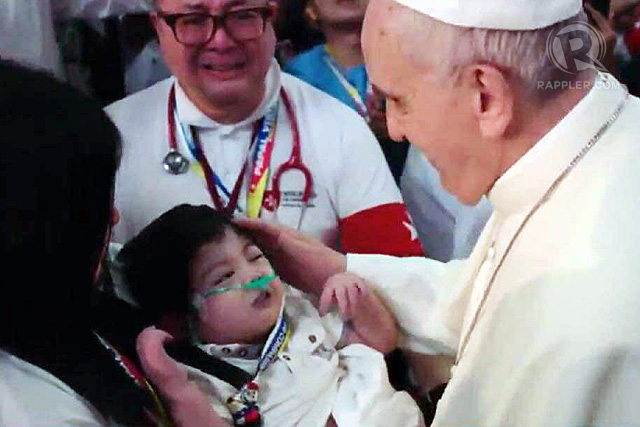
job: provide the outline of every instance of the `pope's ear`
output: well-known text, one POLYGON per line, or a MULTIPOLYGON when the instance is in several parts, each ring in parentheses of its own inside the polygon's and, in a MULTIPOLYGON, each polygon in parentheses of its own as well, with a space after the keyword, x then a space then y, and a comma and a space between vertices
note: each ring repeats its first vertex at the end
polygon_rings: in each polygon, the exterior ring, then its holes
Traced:
POLYGON ((486 64, 474 64, 465 68, 462 77, 467 85, 471 88, 473 96, 473 108, 481 135, 487 139, 494 139, 501 138, 506 132, 513 119, 514 112, 515 94, 512 86, 509 82, 503 71, 494 66, 486 64))

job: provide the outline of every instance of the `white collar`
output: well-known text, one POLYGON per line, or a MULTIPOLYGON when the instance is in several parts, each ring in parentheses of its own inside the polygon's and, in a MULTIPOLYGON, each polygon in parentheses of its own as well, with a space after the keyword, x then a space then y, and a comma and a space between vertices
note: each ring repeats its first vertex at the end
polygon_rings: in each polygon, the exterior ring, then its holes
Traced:
POLYGON ((223 134, 228 134, 237 129, 251 125, 266 114, 269 108, 278 98, 281 85, 281 70, 276 60, 272 59, 270 67, 265 78, 265 95, 256 110, 245 119, 235 124, 220 124, 211 119, 198 109, 188 97, 177 80, 174 80, 176 84, 176 106, 179 119, 182 124, 204 128, 215 128, 223 134))
POLYGON ((555 180, 604 124, 622 101, 626 93, 621 84, 610 75, 599 73, 591 90, 569 113, 496 181, 488 196, 496 212, 505 215, 515 213, 532 206, 540 200, 555 180))

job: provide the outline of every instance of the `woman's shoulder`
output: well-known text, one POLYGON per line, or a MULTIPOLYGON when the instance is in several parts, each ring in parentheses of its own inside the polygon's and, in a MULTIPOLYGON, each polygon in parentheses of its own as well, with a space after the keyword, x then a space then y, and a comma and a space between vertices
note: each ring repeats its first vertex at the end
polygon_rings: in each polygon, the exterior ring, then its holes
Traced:
POLYGON ((87 425, 109 425, 99 414, 95 408, 76 393, 66 384, 50 373, 4 351, 0 350, 0 408, 0 425, 37 425, 45 418, 48 426, 68 425, 73 421, 80 422, 87 425))
POLYGON ((303 76, 317 70, 319 63, 320 65, 324 54, 324 45, 317 45, 317 46, 298 54, 289 61, 284 68, 284 72, 298 76, 298 77, 303 76))

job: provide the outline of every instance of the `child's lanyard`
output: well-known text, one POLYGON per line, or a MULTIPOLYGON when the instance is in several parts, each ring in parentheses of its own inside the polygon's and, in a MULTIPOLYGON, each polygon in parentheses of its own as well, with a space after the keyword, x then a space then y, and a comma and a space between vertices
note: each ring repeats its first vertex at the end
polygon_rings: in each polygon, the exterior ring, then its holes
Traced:
POLYGON ((262 425, 262 418, 259 411, 258 399, 259 389, 257 382, 258 377, 282 352, 286 346, 291 334, 291 329, 283 310, 280 315, 278 323, 269 336, 265 345, 262 351, 254 377, 248 382, 236 393, 227 400, 227 406, 232 415, 235 426, 253 427, 262 425))
POLYGON ((347 92, 354 102, 358 113, 369 123, 370 119, 366 100, 371 99, 373 92, 372 86, 369 80, 367 78, 366 99, 363 100, 358 91, 346 78, 344 72, 332 55, 329 46, 325 44, 325 51, 323 57, 326 64, 330 69, 343 87, 347 92))
MULTIPOLYGON (((267 113, 258 123, 251 138, 252 142, 249 148, 249 153, 253 147, 253 143, 255 139, 255 150, 252 158, 253 164, 250 187, 247 193, 247 216, 251 218, 258 218, 266 189, 269 173, 269 166, 274 143, 279 105, 279 99, 269 109, 267 113)), ((245 161, 234 186, 232 193, 226 188, 219 177, 212 169, 205 155, 198 137, 193 126, 186 127, 177 119, 177 108, 174 112, 182 135, 193 157, 197 160, 206 181, 208 189, 216 209, 231 216, 237 208, 241 212, 237 204, 238 199, 248 161, 248 157, 245 161), (221 189, 226 199, 226 203, 222 201, 216 187, 221 189)))

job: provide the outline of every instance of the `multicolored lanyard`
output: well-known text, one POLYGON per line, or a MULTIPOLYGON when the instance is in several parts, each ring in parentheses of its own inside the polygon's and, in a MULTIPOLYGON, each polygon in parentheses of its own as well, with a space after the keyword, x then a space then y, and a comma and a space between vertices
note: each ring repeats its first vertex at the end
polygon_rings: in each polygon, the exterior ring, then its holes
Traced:
POLYGON ((284 311, 284 301, 283 303, 278 323, 269 336, 261 354, 256 372, 253 378, 249 381, 236 393, 227 400, 227 406, 231 413, 234 421, 234 426, 262 426, 262 420, 258 404, 259 386, 257 382, 258 377, 282 352, 286 346, 291 334, 291 329, 284 311))
POLYGON ((327 65, 355 103, 356 110, 368 123, 370 120, 367 104, 367 100, 372 98, 373 93, 373 89, 369 80, 367 79, 366 97, 364 101, 358 91, 347 79, 344 72, 333 56, 329 46, 325 44, 325 51, 323 56, 324 60, 327 65))
POLYGON ((155 407, 153 413, 147 410, 147 416, 150 417, 154 424, 160 427, 168 427, 173 425, 170 419, 162 401, 156 393, 155 390, 140 371, 127 357, 122 354, 106 340, 96 333, 94 333, 100 344, 110 352, 112 357, 120 366, 136 385, 148 394, 153 402, 155 407))
MULTIPOLYGON (((257 218, 260 213, 269 175, 269 166, 275 138, 279 104, 279 100, 272 104, 267 113, 255 126, 251 139, 252 143, 249 148, 249 154, 255 144, 255 151, 252 157, 253 167, 250 186, 247 192, 247 216, 251 218, 257 218)), ((250 155, 245 160, 231 192, 226 188, 219 177, 212 169, 205 154, 197 132, 194 126, 187 127, 180 124, 181 134, 194 158, 198 161, 204 175, 208 190, 210 194, 215 208, 231 217, 236 210, 240 210, 237 204, 247 165, 250 155), (226 204, 218 192, 219 187, 226 198, 226 204)), ((179 123, 175 106, 175 86, 171 86, 170 101, 173 112, 172 120, 179 123)), ((285 90, 281 88, 281 94, 285 90)))
MULTIPOLYGON (((278 101, 271 108, 268 113, 263 119, 263 123, 257 136, 256 147, 252 159, 253 165, 253 169, 249 188, 247 192, 247 216, 250 218, 258 218, 262 207, 267 184, 269 176, 270 162, 275 139, 278 114, 278 101)), ((281 96, 286 99, 286 94, 281 86, 281 96)), ((290 117, 292 121, 295 119, 290 117)))

